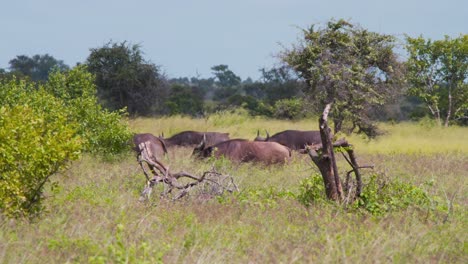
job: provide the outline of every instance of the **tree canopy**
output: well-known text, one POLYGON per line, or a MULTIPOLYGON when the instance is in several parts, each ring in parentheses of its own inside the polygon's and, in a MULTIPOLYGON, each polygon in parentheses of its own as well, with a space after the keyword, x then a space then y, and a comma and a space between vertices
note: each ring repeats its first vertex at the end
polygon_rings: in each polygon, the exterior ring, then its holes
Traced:
POLYGON ((168 87, 167 82, 160 70, 156 65, 145 60, 139 45, 131 45, 126 42, 119 43, 107 43, 103 47, 92 49, 87 61, 88 70, 96 76, 96 84, 98 88, 98 96, 103 105, 112 110, 122 109, 126 107, 129 113, 133 115, 148 115, 165 112, 164 103, 168 95, 168 87))
POLYGON ((318 112, 328 103, 333 102, 333 110, 331 114, 334 122, 335 133, 342 130, 345 120, 350 122, 349 132, 358 128, 358 132, 362 132, 372 137, 376 135, 376 128, 369 118, 368 114, 371 109, 382 105, 399 92, 402 86, 402 66, 394 52, 395 40, 393 36, 371 32, 344 20, 331 20, 322 28, 315 25, 303 30, 303 39, 296 45, 280 54, 283 61, 297 72, 299 76, 306 80, 306 87, 305 92, 309 100, 316 102, 319 109, 314 110, 318 112))
POLYGON ((195 116, 201 116, 203 113, 203 99, 204 95, 203 90, 196 86, 183 85, 175 83, 171 87, 168 99, 166 103, 170 115, 179 114, 195 116))
POLYGON ((411 95, 415 95, 423 100, 438 124, 448 126, 451 121, 468 122, 468 35, 466 34, 452 39, 447 36, 442 40, 433 41, 429 39, 425 40, 422 36, 415 38, 407 37, 407 48, 409 55, 407 62, 408 70, 408 79, 411 85, 409 91, 411 95))
POLYGON ((19 55, 15 58, 9 61, 10 67, 10 72, 16 75, 28 76, 34 81, 43 81, 47 80, 49 74, 53 69, 57 69, 63 71, 70 68, 61 60, 57 60, 52 56, 48 54, 40 55, 38 54, 31 57, 24 55, 19 55))

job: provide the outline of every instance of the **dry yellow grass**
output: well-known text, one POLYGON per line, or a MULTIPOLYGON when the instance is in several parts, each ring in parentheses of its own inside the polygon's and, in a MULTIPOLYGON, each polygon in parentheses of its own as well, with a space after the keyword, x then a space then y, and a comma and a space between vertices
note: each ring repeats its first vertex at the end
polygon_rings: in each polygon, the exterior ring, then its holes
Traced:
MULTIPOLYGON (((0 263, 321 263, 468 263, 468 255, 466 231, 468 227, 467 167, 468 161, 466 136, 467 128, 427 129, 416 124, 398 124, 394 126, 382 125, 389 133, 378 140, 368 142, 356 136, 349 137, 361 161, 373 163, 390 178, 399 178, 423 188, 430 194, 438 195, 444 204, 454 197, 455 206, 452 212, 423 210, 414 207, 376 217, 369 214, 346 210, 332 203, 320 203, 307 208, 285 193, 297 191, 301 180, 317 171, 307 158, 297 158, 288 166, 265 167, 249 164, 240 165, 221 163, 216 165, 220 171, 234 175, 243 195, 205 201, 189 199, 179 202, 160 200, 155 195, 152 204, 138 203, 138 196, 144 185, 144 177, 132 153, 115 162, 109 163, 86 155, 67 171, 54 177, 60 187, 48 193, 47 214, 33 223, 0 219, 0 263)), ((233 115, 224 113, 204 120, 181 117, 161 118, 140 118, 129 121, 134 131, 170 135, 183 130, 216 131, 230 132, 233 137, 254 138, 258 129, 267 129, 272 133, 287 129, 314 129, 316 120, 292 122, 262 119, 251 119, 243 115, 233 115)), ((210 168, 213 164, 190 159, 190 149, 173 149, 165 161, 172 171, 186 170, 196 174, 210 168)))
MULTIPOLYGON (((353 134, 349 136, 342 134, 336 136, 340 138, 345 137, 361 152, 378 154, 376 153, 389 154, 394 153, 417 154, 423 155, 441 153, 457 153, 468 155, 468 129, 464 127, 459 127, 455 126, 446 128, 407 122, 393 125, 383 123, 378 126, 386 133, 374 140, 369 140, 362 136, 353 134)), ((318 130, 318 122, 316 118, 311 118, 306 120, 294 121, 289 121, 269 119, 258 117, 252 118, 243 113, 234 113, 226 112, 213 115, 205 119, 195 119, 180 116, 160 118, 139 118, 130 120, 130 124, 136 132, 148 132, 157 135, 163 133, 166 137, 185 130, 230 132, 231 138, 239 138, 254 139, 258 130, 264 137, 266 129, 272 135, 275 133, 288 129, 307 130, 318 130)))

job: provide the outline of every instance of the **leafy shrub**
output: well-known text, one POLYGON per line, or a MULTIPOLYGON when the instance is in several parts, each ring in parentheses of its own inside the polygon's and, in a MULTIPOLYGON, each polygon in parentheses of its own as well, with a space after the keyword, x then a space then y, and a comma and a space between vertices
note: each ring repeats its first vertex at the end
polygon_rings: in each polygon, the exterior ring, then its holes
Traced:
POLYGON ((263 116, 272 117, 273 115, 274 107, 262 100, 257 100, 253 98, 251 98, 244 103, 241 105, 246 109, 247 109, 252 116, 257 116, 259 115, 263 116))
POLYGON ((275 118, 286 119, 296 119, 301 118, 305 116, 303 109, 303 103, 301 99, 283 99, 275 102, 274 106, 273 115, 275 118))
MULTIPOLYGON (((376 174, 372 174, 364 186, 360 197, 352 204, 351 209, 362 209, 374 215, 381 215, 387 212, 404 209, 410 206, 427 207, 430 205, 433 198, 430 198, 425 191, 418 187, 408 183, 405 183, 399 180, 390 180, 376 174)), ((296 199, 302 204, 308 207, 315 203, 327 201, 322 176, 317 173, 301 181, 298 193, 296 199)))
POLYGON ((410 206, 427 207, 430 205, 431 200, 425 191, 420 188, 409 183, 403 182, 397 179, 389 180, 374 173, 369 179, 368 183, 364 186, 363 191, 360 197, 353 205, 354 208, 361 208, 375 215, 381 215, 387 212, 404 209, 410 206))
POLYGON ((171 86, 171 88, 169 97, 165 104, 168 109, 170 115, 174 115, 181 114, 193 116, 200 116, 203 112, 203 100, 204 94, 202 90, 197 87, 193 87, 175 84, 171 86))
POLYGON ((56 71, 51 74, 48 82, 43 85, 13 79, 0 81, 0 211, 7 216, 17 217, 22 216, 36 216, 41 210, 42 195, 45 184, 49 182, 50 176, 66 167, 68 161, 77 159, 81 151, 102 154, 106 157, 110 157, 127 149, 131 133, 127 126, 121 122, 124 111, 118 112, 111 112, 102 109, 97 102, 96 89, 93 83, 94 79, 84 66, 78 66, 73 69, 64 73, 56 71))
POLYGON ((311 206, 315 202, 322 201, 326 201, 325 190, 322 177, 319 173, 316 173, 311 176, 302 180, 299 187, 299 192, 296 198, 299 202, 307 207, 311 206))
POLYGON ((131 136, 131 132, 126 124, 121 121, 125 114, 125 109, 118 111, 112 112, 101 107, 96 96, 97 89, 94 83, 94 76, 86 70, 86 66, 80 65, 67 72, 62 72, 56 71, 51 74, 48 81, 45 85, 45 89, 66 103, 69 121, 77 124, 77 132, 86 140, 84 143, 84 150, 88 152, 102 154, 108 157, 122 152, 128 149, 128 142, 131 136))
POLYGON ((51 175, 67 166, 68 161, 78 158, 81 148, 81 141, 76 132, 76 124, 68 122, 68 118, 66 108, 62 101, 57 99, 42 89, 37 90, 23 81, 18 82, 14 79, 8 82, 0 83, 0 134, 0 211, 9 217, 33 216, 40 212, 42 208, 41 200, 44 185, 48 182, 51 175))

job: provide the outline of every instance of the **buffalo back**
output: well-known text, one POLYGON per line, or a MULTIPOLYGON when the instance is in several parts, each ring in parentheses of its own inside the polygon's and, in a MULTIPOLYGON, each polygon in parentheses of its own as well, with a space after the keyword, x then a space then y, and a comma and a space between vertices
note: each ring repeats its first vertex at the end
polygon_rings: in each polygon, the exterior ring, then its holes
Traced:
POLYGON ((208 146, 199 153, 202 157, 208 157, 212 155, 218 158, 223 156, 235 162, 261 162, 267 164, 284 163, 290 160, 291 154, 290 149, 275 142, 270 142, 250 141, 242 139, 233 139, 216 144, 212 146, 208 146))

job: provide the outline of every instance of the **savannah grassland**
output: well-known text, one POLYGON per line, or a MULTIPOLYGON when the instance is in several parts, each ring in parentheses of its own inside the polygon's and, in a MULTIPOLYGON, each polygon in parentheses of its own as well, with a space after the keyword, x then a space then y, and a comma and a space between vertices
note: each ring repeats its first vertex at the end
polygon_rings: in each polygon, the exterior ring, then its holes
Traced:
MULTIPOLYGON (((431 197, 433 205, 426 208, 412 206, 378 215, 373 215, 363 210, 351 210, 330 202, 321 201, 306 207, 296 198, 301 182, 318 171, 307 156, 294 155, 293 163, 283 166, 266 167, 252 164, 236 165, 228 162, 198 161, 191 158, 191 149, 173 149, 164 161, 174 172, 185 170, 198 175, 214 166, 220 172, 233 176, 241 192, 206 201, 191 197, 177 202, 159 200, 156 188, 149 204, 137 201, 146 180, 132 152, 112 162, 85 155, 82 159, 72 164, 68 170, 52 178, 59 183, 57 188, 48 187, 47 212, 35 222, 0 220, 0 262, 7 263, 276 263, 468 263, 468 128, 453 127, 439 128, 426 123, 402 123, 393 125, 380 124, 388 133, 376 140, 368 141, 356 135, 346 137, 354 146, 360 165, 376 165, 374 170, 363 170, 364 181, 373 173, 391 180, 397 179, 422 189, 431 197)), ((183 130, 216 131, 230 132, 232 138, 254 138, 258 129, 267 129, 271 133, 287 129, 317 129, 316 119, 294 122, 256 119, 240 114, 219 114, 206 119, 193 119, 181 117, 129 120, 130 125, 135 132, 150 132, 156 135, 162 132, 167 136, 183 130)), ((340 160, 339 167, 342 172, 349 170, 345 162, 340 160)))

